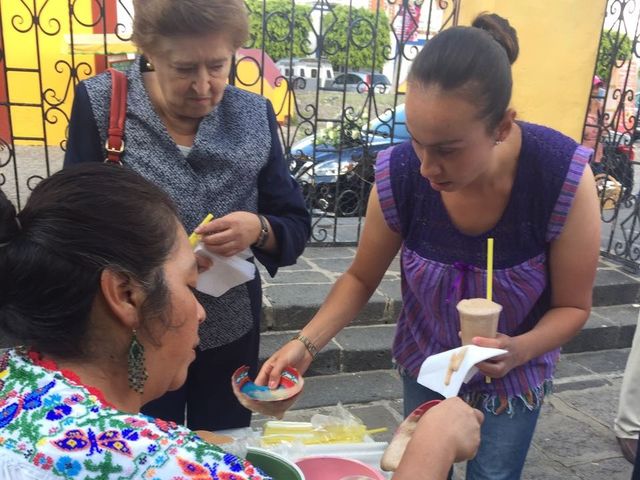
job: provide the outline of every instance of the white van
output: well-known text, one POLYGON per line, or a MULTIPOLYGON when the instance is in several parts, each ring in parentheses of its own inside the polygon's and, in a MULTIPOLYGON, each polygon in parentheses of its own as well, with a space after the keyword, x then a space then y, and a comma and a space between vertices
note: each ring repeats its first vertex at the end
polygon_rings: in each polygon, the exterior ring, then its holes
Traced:
POLYGON ((314 58, 307 58, 305 59, 282 59, 276 62, 276 66, 282 75, 287 78, 291 77, 293 81, 297 78, 305 79, 306 83, 305 89, 315 89, 316 83, 322 88, 333 83, 334 75, 333 69, 331 63, 325 59, 319 61, 314 58))

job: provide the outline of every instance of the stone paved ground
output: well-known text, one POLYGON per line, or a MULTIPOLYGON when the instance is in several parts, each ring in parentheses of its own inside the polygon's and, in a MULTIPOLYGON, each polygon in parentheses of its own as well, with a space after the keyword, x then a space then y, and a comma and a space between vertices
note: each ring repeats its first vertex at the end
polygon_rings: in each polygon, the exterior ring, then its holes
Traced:
MULTIPOLYGON (((621 456, 611 426, 616 411, 621 379, 628 353, 627 349, 564 355, 559 365, 554 393, 546 400, 523 475, 523 480, 629 480, 633 467, 621 456)), ((303 396, 294 410, 286 414, 285 420, 306 421, 314 414, 327 412, 327 406, 334 405, 340 400, 370 428, 387 427, 389 431, 374 436, 375 440, 388 441, 402 417, 401 384, 394 372, 386 370, 355 374, 308 378, 303 396)), ((256 415, 252 426, 259 427, 266 420, 256 415)), ((462 479, 463 465, 457 465, 455 478, 462 479)))

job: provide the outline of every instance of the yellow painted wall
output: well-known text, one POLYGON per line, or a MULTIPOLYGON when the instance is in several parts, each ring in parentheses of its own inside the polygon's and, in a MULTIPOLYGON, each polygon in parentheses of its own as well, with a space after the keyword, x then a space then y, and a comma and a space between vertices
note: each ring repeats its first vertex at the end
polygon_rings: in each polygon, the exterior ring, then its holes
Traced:
POLYGON ((520 55, 513 67, 514 89, 512 104, 521 119, 550 126, 580 141, 589 97, 600 35, 604 17, 606 0, 463 0, 458 25, 469 25, 477 14, 486 11, 496 13, 508 19, 519 35, 520 55))
MULTIPOLYGON (((70 32, 68 16, 68 0, 36 0, 36 8, 41 18, 42 29, 55 35, 48 35, 41 30, 36 35, 36 27, 30 28, 32 13, 20 0, 2 0, 2 34, 4 40, 7 66, 11 68, 41 69, 41 77, 36 72, 8 72, 8 90, 11 103, 40 104, 43 92, 49 91, 45 97, 52 103, 63 101, 59 108, 68 116, 71 110, 74 86, 70 79, 69 67, 62 62, 71 63, 70 47, 66 38, 70 32), (37 55, 36 40, 40 47, 40 56, 37 55)), ((65 116, 54 109, 47 114, 40 107, 22 106, 13 106, 10 111, 14 137, 43 137, 45 129, 47 145, 60 145, 66 135, 67 120, 65 116), (50 121, 42 121, 45 114, 50 121)), ((91 0, 79 0, 74 5, 76 18, 73 22, 73 34, 76 42, 98 43, 97 51, 103 51, 102 35, 84 36, 92 33, 92 28, 82 26, 79 22, 92 24, 91 0)), ((292 114, 289 94, 285 83, 274 88, 264 81, 263 94, 272 101, 279 121, 283 121, 292 114)), ((239 87, 261 94, 261 80, 256 81, 259 75, 257 67, 249 62, 241 62, 237 74, 244 82, 252 85, 239 87)), ((75 64, 88 63, 95 75, 94 54, 75 54, 75 64)), ((15 140, 18 145, 42 145, 42 141, 28 140, 15 140)), ((91 51, 82 44, 75 46, 76 51, 91 51)), ((87 77, 87 68, 79 68, 81 79, 87 77)), ((51 107, 45 103, 45 110, 51 107)), ((26 3, 33 9, 30 1, 26 3)))
POLYGON ((292 94, 290 93, 286 82, 282 82, 278 85, 271 86, 270 83, 260 76, 260 70, 257 64, 253 61, 243 61, 242 59, 236 63, 236 86, 247 91, 266 97, 271 101, 278 121, 281 122, 286 122, 287 118, 291 118, 294 114, 292 94))
MULTIPOLYGON (((31 27, 33 11, 29 11, 23 2, 15 0, 2 0, 2 33, 4 41, 6 64, 9 68, 38 68, 40 62, 42 89, 38 73, 26 72, 8 72, 8 90, 11 103, 31 103, 40 104, 43 92, 52 89, 45 97, 53 104, 65 99, 60 108, 69 115, 73 94, 73 85, 70 81, 69 68, 63 65, 55 66, 58 61, 65 61, 71 64, 71 56, 64 53, 64 35, 69 33, 68 0, 36 0, 36 10, 40 17, 40 28, 31 27), (37 55, 36 42, 39 41, 40 55, 37 55), (47 36, 46 32, 56 34, 47 36), (24 34, 18 30, 27 30, 24 34)), ((41 108, 14 106, 10 109, 14 136, 31 137, 42 137, 45 128, 49 145, 57 145, 64 139, 67 122, 63 115, 51 110, 48 115, 49 122, 43 123, 43 112, 41 108)), ((91 19, 91 1, 79 1, 75 3, 76 16, 86 23, 91 19)), ((74 33, 90 33, 91 29, 74 22, 74 33)), ((80 61, 89 62, 93 68, 93 56, 76 56, 76 63, 80 61)), ((42 145, 42 142, 22 141, 15 143, 42 145)), ((34 2, 25 2, 32 9, 34 2)))

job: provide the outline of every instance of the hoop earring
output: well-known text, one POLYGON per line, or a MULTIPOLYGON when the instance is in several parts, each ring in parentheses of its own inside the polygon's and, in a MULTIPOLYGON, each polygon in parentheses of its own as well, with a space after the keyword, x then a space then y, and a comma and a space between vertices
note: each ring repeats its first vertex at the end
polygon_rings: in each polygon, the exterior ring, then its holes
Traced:
POLYGON ((148 378, 148 373, 145 367, 144 346, 137 340, 136 330, 133 330, 133 334, 128 353, 128 383, 130 388, 140 394, 143 394, 145 384, 148 378))

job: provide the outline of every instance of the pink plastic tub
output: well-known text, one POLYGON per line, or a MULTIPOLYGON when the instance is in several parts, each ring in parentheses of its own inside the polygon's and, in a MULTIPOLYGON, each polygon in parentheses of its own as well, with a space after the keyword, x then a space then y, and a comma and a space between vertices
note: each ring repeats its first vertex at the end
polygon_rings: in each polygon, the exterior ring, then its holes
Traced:
POLYGON ((374 480, 385 480, 385 477, 378 471, 360 461, 338 457, 328 456, 315 456, 300 459, 296 463, 305 475, 305 480, 340 480, 345 477, 358 475, 367 476, 374 480))

